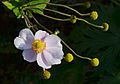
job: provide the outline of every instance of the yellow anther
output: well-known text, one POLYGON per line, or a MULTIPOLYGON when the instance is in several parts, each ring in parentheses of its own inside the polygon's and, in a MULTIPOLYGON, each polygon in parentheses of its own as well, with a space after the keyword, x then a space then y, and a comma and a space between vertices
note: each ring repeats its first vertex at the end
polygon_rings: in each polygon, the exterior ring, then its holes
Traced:
POLYGON ((49 79, 51 77, 51 73, 49 71, 45 70, 44 70, 42 74, 42 78, 45 79, 49 79))
POLYGON ((64 57, 65 61, 70 62, 74 59, 73 55, 70 53, 69 53, 64 57))
POLYGON ((99 64, 99 59, 97 58, 93 58, 91 61, 91 65, 95 67, 97 67, 99 64))
POLYGON ((94 20, 96 20, 98 18, 98 14, 97 11, 93 11, 90 13, 90 17, 94 20))
POLYGON ((32 45, 32 49, 35 51, 37 52, 35 53, 41 53, 46 47, 46 43, 41 40, 37 39, 33 41, 32 45))
POLYGON ((103 23, 103 27, 104 27, 103 31, 108 31, 109 27, 109 24, 107 23, 103 23))

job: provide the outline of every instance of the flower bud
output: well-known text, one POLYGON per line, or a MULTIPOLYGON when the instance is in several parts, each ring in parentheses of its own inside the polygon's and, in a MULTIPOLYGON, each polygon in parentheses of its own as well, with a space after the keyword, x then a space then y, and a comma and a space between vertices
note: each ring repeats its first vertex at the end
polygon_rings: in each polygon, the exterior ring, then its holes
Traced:
POLYGON ((104 27, 103 31, 108 31, 109 27, 109 24, 107 23, 103 23, 103 27, 104 27))
POLYGON ((97 11, 93 11, 90 13, 90 17, 94 20, 96 20, 98 18, 98 14, 97 11))
POLYGON ((50 71, 44 70, 42 74, 42 78, 45 79, 49 79, 51 75, 51 73, 49 72, 50 71))
POLYGON ((73 55, 70 53, 69 53, 64 57, 65 61, 70 62, 74 59, 73 55))
POLYGON ((84 3, 84 4, 86 8, 90 8, 91 7, 91 3, 88 1, 84 3))
POLYGON ((57 35, 61 32, 59 30, 55 30, 55 33, 53 34, 57 35))
POLYGON ((97 67, 99 64, 99 59, 97 58, 93 58, 91 61, 91 65, 95 67, 97 67))
POLYGON ((75 22, 76 24, 77 18, 77 17, 73 15, 71 15, 70 20, 70 22, 74 24, 75 22))

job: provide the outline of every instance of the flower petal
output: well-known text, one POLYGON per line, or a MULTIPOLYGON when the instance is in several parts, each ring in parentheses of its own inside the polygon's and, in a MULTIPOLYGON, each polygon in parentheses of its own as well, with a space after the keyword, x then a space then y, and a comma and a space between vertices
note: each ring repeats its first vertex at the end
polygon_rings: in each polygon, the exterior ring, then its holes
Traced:
POLYGON ((34 39, 34 36, 31 30, 27 28, 23 29, 22 29, 19 34, 19 37, 23 39, 28 46, 31 47, 32 43, 34 39))
POLYGON ((50 35, 46 37, 44 41, 46 42, 46 47, 58 47, 62 48, 62 46, 60 42, 61 42, 61 40, 58 36, 54 35, 50 35))
POLYGON ((43 54, 47 62, 52 65, 59 64, 61 63, 61 60, 59 59, 54 58, 52 54, 46 51, 44 51, 43 54))
POLYGON ((37 62, 39 66, 45 69, 47 69, 51 68, 51 64, 48 63, 44 57, 44 55, 40 53, 37 55, 37 62))
POLYGON ((36 61, 37 56, 35 52, 36 51, 34 51, 31 49, 26 49, 28 50, 24 50, 22 54, 24 59, 25 60, 29 62, 33 62, 36 61))
POLYGON ((21 50, 27 49, 31 48, 31 46, 25 43, 25 42, 22 38, 18 37, 17 36, 14 40, 14 43, 15 47, 21 50))
POLYGON ((59 59, 63 59, 63 56, 64 54, 61 48, 57 47, 50 47, 52 48, 47 48, 46 51, 50 53, 53 57, 59 59))
POLYGON ((45 37, 49 35, 46 31, 45 31, 40 30, 36 32, 35 35, 35 39, 40 39, 41 40, 42 39, 43 41, 45 37))

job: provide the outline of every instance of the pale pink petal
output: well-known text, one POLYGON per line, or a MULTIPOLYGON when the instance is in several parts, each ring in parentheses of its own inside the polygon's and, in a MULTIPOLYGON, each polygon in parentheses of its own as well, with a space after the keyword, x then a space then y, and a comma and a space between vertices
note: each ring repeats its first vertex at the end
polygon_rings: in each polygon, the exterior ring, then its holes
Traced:
POLYGON ((23 29, 22 29, 19 34, 19 37, 23 39, 27 45, 31 46, 34 39, 34 36, 31 30, 27 28, 23 29))
POLYGON ((45 31, 40 30, 36 32, 35 35, 35 39, 45 40, 44 39, 45 37, 49 35, 46 31, 45 31))
POLYGON ((61 40, 58 36, 54 35, 50 35, 46 37, 44 41, 45 41, 47 49, 49 47, 58 47, 62 48, 62 46, 60 42, 61 42, 61 40))
POLYGON ((24 50, 22 54, 24 59, 25 60, 29 62, 33 62, 36 61, 37 56, 35 52, 36 51, 34 51, 31 49, 26 49, 28 50, 24 50))
POLYGON ((58 47, 49 47, 51 48, 46 48, 46 51, 50 53, 53 57, 59 59, 63 59, 63 56, 64 54, 62 49, 58 47))
POLYGON ((14 44, 16 48, 21 49, 19 50, 30 49, 31 47, 31 45, 27 44, 26 43, 22 38, 18 37, 17 36, 14 40, 14 44))
POLYGON ((61 63, 61 60, 59 59, 54 58, 52 54, 46 51, 44 51, 43 54, 47 62, 52 65, 59 64, 61 63))
POLYGON ((39 66, 45 69, 47 69, 51 68, 51 64, 48 63, 44 57, 44 55, 40 53, 37 55, 37 62, 39 66))

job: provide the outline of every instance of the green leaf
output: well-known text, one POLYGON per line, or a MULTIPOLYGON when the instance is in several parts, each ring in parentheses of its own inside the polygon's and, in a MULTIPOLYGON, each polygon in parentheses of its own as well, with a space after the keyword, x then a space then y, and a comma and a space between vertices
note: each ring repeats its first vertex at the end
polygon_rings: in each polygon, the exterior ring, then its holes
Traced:
POLYGON ((11 0, 9 1, 5 1, 1 2, 9 9, 12 10, 17 17, 17 18, 21 18, 22 14, 21 16, 21 12, 20 8, 23 6, 25 6, 29 5, 27 6, 31 5, 39 4, 39 5, 36 5, 34 10, 32 7, 31 9, 34 13, 43 14, 43 11, 42 11, 46 6, 46 4, 40 4, 39 3, 49 2, 51 0, 31 0, 27 1, 21 0, 11 0), (41 9, 42 9, 42 10, 41 11, 41 9))
POLYGON ((19 0, 14 0, 17 2, 19 2, 19 0))
POLYGON ((6 7, 11 10, 16 6, 14 6, 8 1, 3 1, 2 3, 6 6, 8 6, 6 7))
POLYGON ((17 1, 18 2, 20 0, 15 0, 15 2, 14 3, 12 2, 10 3, 9 1, 5 1, 1 2, 6 6, 7 6, 7 8, 13 11, 17 17, 18 18, 20 18, 22 16, 20 12, 19 7, 16 6, 19 4, 15 3, 17 1))
POLYGON ((35 6, 35 9, 31 9, 32 11, 39 14, 43 14, 42 8, 43 10, 46 6, 46 4, 41 4, 38 3, 50 2, 49 1, 51 0, 34 0, 28 3, 27 4, 27 5, 31 5, 39 4, 35 6))
POLYGON ((21 16, 21 14, 18 7, 17 7, 13 9, 13 11, 17 17, 18 18, 22 17, 21 16))

